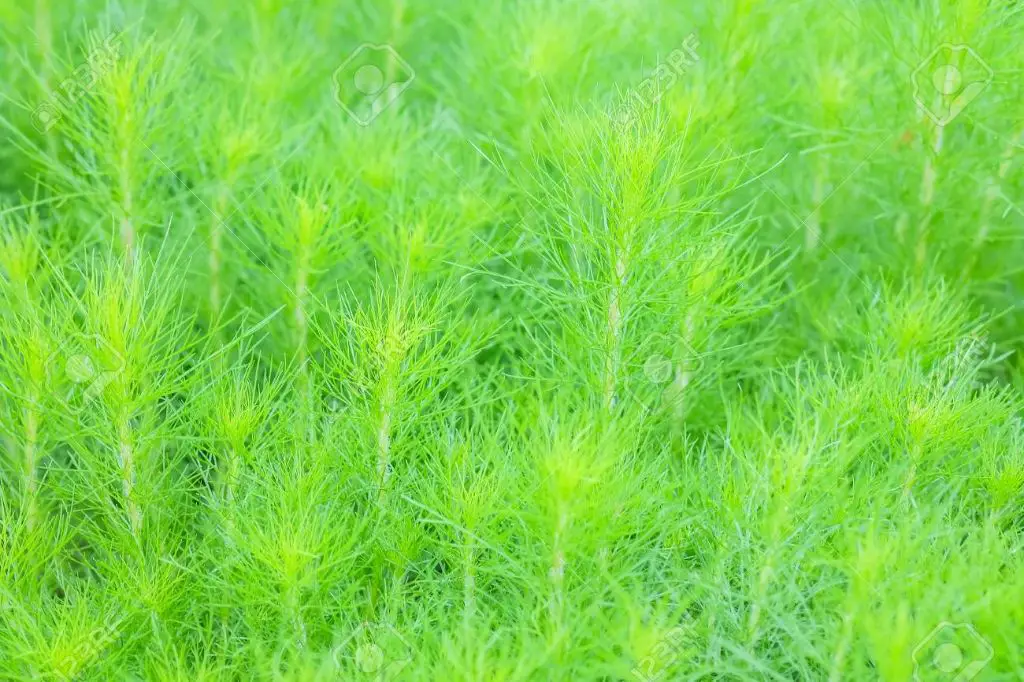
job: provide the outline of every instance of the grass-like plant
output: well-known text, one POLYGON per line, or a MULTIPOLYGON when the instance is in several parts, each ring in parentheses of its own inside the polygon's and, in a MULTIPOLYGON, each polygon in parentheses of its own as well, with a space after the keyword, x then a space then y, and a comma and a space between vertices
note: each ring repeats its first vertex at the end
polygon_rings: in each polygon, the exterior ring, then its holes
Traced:
POLYGON ((110 3, 0 0, 0 680, 980 680, 1024 678, 1024 457, 1021 289, 1024 285, 1024 92, 1020 84, 1024 12, 1005 0, 855 1, 504 0, 484 5, 423 0, 110 3))

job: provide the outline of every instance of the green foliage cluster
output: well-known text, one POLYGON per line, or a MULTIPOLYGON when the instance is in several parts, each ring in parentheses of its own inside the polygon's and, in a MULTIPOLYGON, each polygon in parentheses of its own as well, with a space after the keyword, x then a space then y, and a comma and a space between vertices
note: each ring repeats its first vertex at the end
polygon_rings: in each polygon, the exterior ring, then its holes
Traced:
POLYGON ((1022 423, 1024 289, 1024 8, 1006 0, 505 0, 487 3, 427 0, 134 2, 0 1, 0 680, 908 680, 1020 679, 1024 674, 1024 427, 1022 423))

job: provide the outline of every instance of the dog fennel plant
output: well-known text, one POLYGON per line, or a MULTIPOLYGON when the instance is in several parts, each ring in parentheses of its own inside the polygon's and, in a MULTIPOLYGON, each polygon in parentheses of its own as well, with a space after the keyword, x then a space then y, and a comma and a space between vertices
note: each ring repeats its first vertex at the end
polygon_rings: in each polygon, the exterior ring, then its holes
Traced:
POLYGON ((422 0, 367 2, 0 2, 0 680, 795 680, 1018 679, 1024 675, 1024 566, 1021 559, 1024 464, 1021 405, 1022 52, 1024 12, 998 0, 914 2, 505 0, 484 6, 422 0), (362 126, 334 98, 359 97, 346 58, 372 57, 386 82, 410 75, 412 84, 362 126), (944 59, 984 86, 960 104, 938 88, 931 65, 944 59), (684 44, 696 52, 670 79, 656 77, 684 44), (960 657, 935 657, 948 643, 960 657))

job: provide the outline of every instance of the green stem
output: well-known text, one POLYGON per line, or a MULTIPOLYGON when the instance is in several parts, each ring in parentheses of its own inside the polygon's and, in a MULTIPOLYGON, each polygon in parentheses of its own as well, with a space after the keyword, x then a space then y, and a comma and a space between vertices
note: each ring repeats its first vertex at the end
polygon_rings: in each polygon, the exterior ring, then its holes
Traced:
POLYGON ((812 210, 806 225, 805 242, 808 252, 815 252, 821 240, 822 231, 821 220, 822 205, 825 199, 825 190, 828 169, 826 160, 823 156, 817 165, 818 167, 814 179, 812 191, 812 210))
POLYGON ((996 176, 990 180, 985 193, 980 216, 978 232, 974 240, 971 258, 965 271, 965 275, 969 276, 976 265, 980 252, 987 240, 991 230, 991 218, 992 208, 1001 191, 1001 186, 1007 176, 1012 165, 1013 155, 1020 141, 1024 140, 1024 129, 1013 138, 1001 157, 1001 162, 996 176))
POLYGON ((214 320, 219 320, 222 306, 222 283, 221 279, 222 261, 222 236, 223 228, 221 216, 224 214, 227 201, 227 191, 222 187, 218 192, 215 206, 214 219, 211 226, 209 261, 210 274, 209 291, 209 298, 211 313, 214 320))
POLYGON ((30 393, 27 404, 24 410, 26 436, 24 465, 26 518, 27 526, 30 531, 34 528, 37 520, 38 492, 38 475, 37 471, 38 447, 39 412, 37 407, 39 396, 37 391, 33 389, 30 393))
POLYGON ((473 537, 469 535, 464 568, 464 618, 467 624, 472 618, 475 612, 476 600, 475 555, 475 549, 473 537))
POLYGON ((136 498, 136 470, 135 451, 132 444, 132 434, 127 416, 120 416, 117 428, 118 434, 119 462, 121 466, 122 482, 122 491, 126 506, 130 528, 133 535, 138 539, 142 525, 142 516, 141 509, 136 498))
POLYGON ((603 397, 603 403, 606 411, 611 412, 616 406, 619 369, 621 364, 622 344, 621 340, 622 332, 622 293, 625 285, 627 269, 627 262, 621 252, 616 255, 614 266, 614 280, 611 288, 607 310, 606 344, 607 348, 603 397))
POLYGON ((120 154, 120 171, 121 207, 122 212, 119 232, 121 244, 127 264, 134 264, 136 243, 136 232, 132 217, 133 207, 133 195, 131 185, 129 154, 127 147, 123 147, 120 154))
POLYGON ((550 605, 552 618, 555 623, 560 623, 564 612, 564 578, 566 562, 565 556, 564 537, 569 524, 569 518, 564 506, 560 504, 552 544, 552 563, 549 571, 549 575, 553 588, 552 600, 550 605))

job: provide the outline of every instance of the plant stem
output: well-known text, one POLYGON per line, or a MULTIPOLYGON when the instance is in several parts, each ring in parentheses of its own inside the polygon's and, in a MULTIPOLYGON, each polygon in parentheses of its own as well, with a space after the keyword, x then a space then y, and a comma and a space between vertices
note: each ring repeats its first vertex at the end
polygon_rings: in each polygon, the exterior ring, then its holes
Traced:
POLYGON ((814 179, 812 191, 812 211, 806 223, 805 244, 808 251, 813 253, 817 248, 821 239, 821 215, 822 207, 825 197, 825 190, 827 175, 827 161, 823 156, 817 165, 818 167, 814 179))
POLYGON ((296 273, 294 307, 294 317, 296 328, 296 348, 299 364, 304 374, 306 370, 306 362, 308 355, 308 328, 307 309, 309 266, 309 248, 304 243, 299 254, 296 273))
POLYGON ((564 578, 566 562, 565 558, 564 537, 569 522, 568 513, 560 502, 555 531, 554 530, 552 549, 553 547, 552 563, 548 573, 554 590, 550 607, 553 621, 561 623, 564 606, 564 578))
POLYGON ((904 245, 906 241, 906 236, 909 219, 909 214, 905 210, 900 212, 895 224, 895 235, 897 240, 900 245, 904 245))
POLYGON ((410 275, 407 263, 401 275, 397 297, 389 312, 382 347, 382 363, 383 369, 378 388, 379 397, 377 406, 378 416, 375 436, 377 448, 377 475, 382 489, 386 487, 390 476, 392 415, 397 401, 398 384, 398 373, 402 360, 400 348, 395 348, 396 344, 401 344, 402 328, 402 314, 405 304, 406 292, 410 275))
POLYGON ((614 268, 614 280, 611 288, 607 310, 606 349, 607 354, 606 358, 603 403, 606 411, 610 412, 615 408, 619 368, 621 363, 622 305, 621 297, 626 278, 627 263, 621 251, 616 253, 614 268))
POLYGON ((389 477, 391 442, 390 432, 391 424, 391 411, 394 399, 393 384, 389 381, 385 386, 380 406, 380 418, 376 433, 378 451, 377 474, 382 486, 386 485, 389 477))
POLYGON ((136 235, 132 217, 133 205, 133 196, 131 187, 129 163, 129 153, 127 147, 123 147, 120 154, 120 175, 121 203, 120 239, 126 262, 129 266, 134 263, 136 235))
POLYGON ((918 233, 918 240, 915 253, 915 264, 919 270, 923 268, 927 255, 927 249, 928 233, 932 217, 937 171, 936 164, 942 148, 944 133, 944 126, 936 125, 932 148, 926 157, 922 174, 922 185, 920 197, 921 205, 924 210, 918 233))
POLYGON ((121 466, 122 478, 122 490, 126 505, 129 523, 133 535, 137 540, 141 530, 142 522, 141 510, 135 497, 136 485, 135 455, 131 441, 131 431, 127 415, 122 415, 118 420, 117 430, 118 432, 119 462, 121 466))
POLYGON ((683 324, 683 353, 686 359, 687 365, 676 364, 672 387, 673 393, 672 397, 674 404, 677 423, 681 424, 685 412, 684 397, 687 388, 692 379, 692 368, 689 364, 691 360, 692 348, 696 330, 696 318, 699 313, 699 307, 695 306, 688 311, 683 324))
POLYGON ((227 192, 223 185, 218 191, 215 205, 214 218, 211 226, 209 259, 210 277, 209 287, 210 285, 209 297, 211 313, 214 320, 219 320, 221 312, 222 287, 221 278, 222 248, 222 234, 223 228, 221 216, 224 214, 227 200, 227 192))
MULTIPOLYGON (((397 43, 401 42, 400 38, 405 10, 405 0, 398 0, 394 5, 391 18, 391 26, 392 40, 397 43)), ((385 78, 384 84, 387 89, 394 83, 396 78, 398 65, 393 52, 388 50, 386 55, 385 78)), ((400 98, 391 104, 396 110, 400 103, 400 98)))
POLYGON ((297 647, 301 649, 304 648, 307 642, 307 628, 302 615, 299 596, 299 589, 297 585, 293 583, 288 585, 285 597, 285 608, 291 619, 297 641, 297 647))
POLYGON ((757 588, 748 622, 748 630, 749 646, 753 647, 759 639, 759 629, 760 617, 763 606, 763 601, 766 599, 768 590, 774 570, 774 564, 773 557, 769 549, 769 553, 763 566, 759 574, 757 588))
MULTIPOLYGON (((937 180, 937 164, 943 147, 945 124, 936 122, 934 129, 934 136, 930 152, 926 157, 922 177, 921 202, 924 212, 919 229, 918 242, 915 257, 915 264, 920 271, 923 267, 927 256, 927 248, 928 234, 933 213, 933 207, 935 191, 937 180)), ((941 92, 951 92, 955 90, 953 80, 957 71, 951 68, 946 74, 946 83, 941 92)))
POLYGON ((842 619, 842 628, 839 642, 833 655, 831 670, 829 677, 829 682, 840 682, 843 678, 843 669, 846 657, 849 652, 853 636, 854 612, 848 608, 844 613, 842 619))
POLYGON ((1001 191, 1001 185, 1006 178, 1012 165, 1014 151, 1024 138, 1024 129, 1012 139, 1002 155, 997 175, 989 181, 982 204, 978 232, 974 240, 971 258, 965 271, 965 275, 969 276, 976 264, 981 250, 986 242, 991 230, 991 216, 992 208, 1001 191))
POLYGON ((220 500, 224 520, 227 530, 227 540, 229 544, 233 544, 235 498, 240 469, 240 459, 237 448, 233 444, 228 446, 226 453, 226 467, 222 467, 220 477, 220 500))
POLYGON ((464 570, 464 618, 467 624, 472 618, 475 612, 476 600, 475 588, 476 584, 475 575, 475 549, 474 540, 472 536, 467 535, 467 541, 466 556, 464 570))
POLYGON ((298 386, 303 406, 302 412, 304 424, 302 429, 306 443, 314 439, 312 382, 308 365, 309 353, 309 324, 308 320, 310 261, 312 246, 304 235, 299 244, 299 250, 297 255, 294 300, 294 311, 296 355, 298 362, 298 386))
MULTIPOLYGON (((52 21, 49 0, 35 0, 35 29, 40 48, 44 68, 42 78, 44 97, 46 101, 52 102, 54 95, 51 81, 54 71, 53 62, 52 21)), ((53 131, 47 131, 46 140, 48 153, 51 158, 55 158, 57 153, 57 141, 53 131)))
POLYGON ((912 497, 912 489, 916 479, 919 464, 923 454, 923 448, 920 441, 915 441, 910 451, 910 467, 903 483, 900 500, 902 504, 912 497))
POLYGON ((25 485, 25 503, 27 528, 31 531, 35 526, 37 518, 38 491, 37 454, 39 421, 38 402, 39 398, 38 391, 32 388, 28 397, 28 402, 24 409, 25 427, 26 435, 24 469, 25 485))

